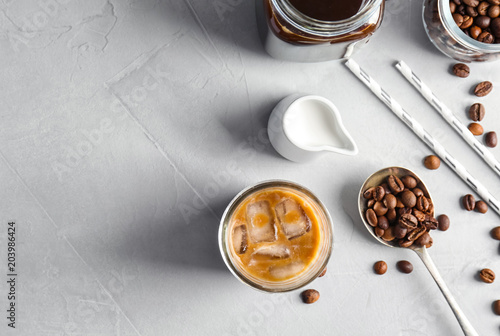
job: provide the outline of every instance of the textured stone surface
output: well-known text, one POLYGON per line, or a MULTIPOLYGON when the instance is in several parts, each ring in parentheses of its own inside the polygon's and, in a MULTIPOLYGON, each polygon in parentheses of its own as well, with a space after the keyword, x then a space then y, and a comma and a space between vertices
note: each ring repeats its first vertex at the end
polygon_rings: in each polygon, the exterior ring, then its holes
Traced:
MULTIPOLYGON (((498 271, 498 244, 487 235, 490 228, 499 224, 494 210, 483 216, 461 210, 458 199, 470 190, 446 166, 437 171, 426 171, 421 160, 431 152, 339 62, 296 64, 274 60, 264 53, 257 35, 253 1, 155 0, 4 0, 0 2, 0 218, 0 323, 1 335, 227 335, 328 334, 351 335, 457 335, 462 332, 442 296, 422 264, 411 252, 380 246, 363 230, 356 207, 357 192, 366 177, 384 166, 399 165, 414 169, 426 181, 433 195, 437 213, 448 213, 453 224, 449 231, 435 233, 431 254, 460 305, 481 335, 496 334, 499 325, 489 309, 496 292, 477 283, 473 276, 486 265, 498 271), (224 266, 217 244, 218 222, 229 200, 245 186, 273 177, 295 181, 315 191, 331 212, 335 227, 335 246, 326 276, 313 282, 323 298, 312 306, 302 305, 298 292, 278 295, 259 293, 238 282, 224 266), (280 158, 269 144, 265 127, 270 111, 280 99, 298 91, 329 97, 340 109, 344 123, 361 150, 355 158, 331 154, 313 163, 299 165, 280 158), (17 220, 18 329, 14 331, 6 327, 6 222, 17 220), (393 271, 396 260, 409 259, 416 268, 410 277, 393 271), (374 276, 370 265, 383 258, 390 267, 385 277, 374 276)), ((474 102, 469 92, 472 83, 500 78, 500 64, 472 64, 469 79, 458 79, 447 72, 453 61, 440 54, 427 39, 421 21, 421 1, 387 1, 386 17, 381 29, 355 59, 499 198, 500 180, 393 67, 395 60, 404 59, 465 124, 467 107, 474 102)), ((500 115, 491 113, 482 123, 486 131, 500 126, 500 115)), ((486 107, 499 105, 498 96, 490 95, 481 101, 486 107)))

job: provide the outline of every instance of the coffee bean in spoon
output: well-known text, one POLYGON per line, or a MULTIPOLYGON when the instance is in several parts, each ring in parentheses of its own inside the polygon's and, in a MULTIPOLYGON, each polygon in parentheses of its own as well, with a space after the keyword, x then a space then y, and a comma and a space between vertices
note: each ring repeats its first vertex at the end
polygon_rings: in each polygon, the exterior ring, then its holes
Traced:
POLYGON ((417 187, 417 181, 413 176, 407 175, 408 176, 404 176, 401 180, 406 188, 411 189, 413 189, 417 187))
POLYGON ((405 207, 411 208, 415 207, 417 199, 415 195, 412 191, 408 190, 406 190, 401 193, 401 200, 405 207))
POLYGON ((387 182, 390 188, 394 194, 397 194, 403 191, 404 189, 404 185, 402 181, 396 176, 394 175, 390 175, 387 180, 387 182))

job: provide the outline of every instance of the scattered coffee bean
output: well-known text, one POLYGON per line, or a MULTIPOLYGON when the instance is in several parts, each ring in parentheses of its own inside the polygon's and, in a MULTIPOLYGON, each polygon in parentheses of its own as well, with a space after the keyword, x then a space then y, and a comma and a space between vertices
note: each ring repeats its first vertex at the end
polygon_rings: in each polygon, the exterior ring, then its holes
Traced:
POLYGON ((325 266, 325 268, 321 274, 320 273, 319 277, 323 277, 326 273, 327 272, 327 268, 325 266))
POLYGON ((424 159, 424 163, 425 167, 431 170, 435 170, 439 168, 440 166, 441 161, 438 156, 433 155, 429 155, 424 159))
POLYGON ((375 263, 373 269, 374 267, 374 272, 379 275, 382 275, 386 273, 387 269, 387 265, 385 261, 379 261, 375 263))
POLYGON ((471 211, 474 210, 475 206, 475 199, 473 195, 469 194, 468 194, 463 197, 462 202, 464 207, 467 211, 471 211))
MULTIPOLYGON (((469 76, 470 72, 470 68, 465 64, 461 63, 458 63, 453 66, 453 73, 457 76, 463 78, 465 78, 469 76)), ((459 16, 460 18, 460 22, 459 26, 461 25, 463 21, 463 17, 459 14, 455 14, 454 17, 455 19, 455 15, 459 16)), ((458 24, 457 20, 454 21, 458 24)))
POLYGON ((493 228, 490 233, 492 238, 498 240, 500 240, 500 226, 496 226, 498 227, 493 228))
POLYGON ((482 135, 484 131, 482 126, 478 123, 472 123, 470 124, 469 124, 468 128, 471 133, 476 136, 482 135))
POLYGON ((493 283, 495 279, 495 273, 490 269, 484 268, 486 269, 482 269, 479 273, 479 277, 481 280, 482 281, 486 283, 493 283))
POLYGON ((475 210, 483 214, 487 212, 488 211, 488 207, 487 203, 481 200, 480 200, 476 202, 475 206, 475 210))
POLYGON ((491 92, 493 88, 493 84, 491 82, 487 81, 484 81, 480 83, 476 85, 476 86, 474 89, 474 94, 479 97, 483 97, 487 95, 491 92))
POLYGON ((302 292, 301 295, 303 302, 307 304, 311 304, 319 300, 320 295, 318 291, 313 289, 309 289, 302 292))
POLYGON ((448 216, 444 214, 443 214, 438 217, 438 229, 441 231, 445 231, 449 229, 450 224, 450 220, 448 216))
POLYGON ((405 260, 402 260, 397 262, 397 268, 400 272, 408 274, 412 272, 413 270, 413 266, 410 262, 405 260))
POLYGON ((485 108, 483 104, 479 103, 476 103, 472 105, 469 110, 469 116, 471 120, 476 121, 482 121, 485 115, 485 108))
POLYGON ((500 315, 500 300, 497 300, 493 302, 492 307, 493 311, 496 315, 500 315))
POLYGON ((493 148, 497 146, 497 137, 496 132, 492 131, 485 134, 485 142, 486 146, 493 148))

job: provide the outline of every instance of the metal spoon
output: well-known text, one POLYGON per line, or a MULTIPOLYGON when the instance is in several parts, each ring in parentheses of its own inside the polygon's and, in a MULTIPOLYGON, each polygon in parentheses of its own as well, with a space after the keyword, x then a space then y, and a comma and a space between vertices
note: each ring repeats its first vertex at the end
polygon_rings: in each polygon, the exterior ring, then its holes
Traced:
MULTIPOLYGON (((364 225, 374 238, 382 244, 389 247, 401 247, 393 242, 387 242, 376 236, 373 227, 369 225, 365 217, 366 210, 368 210, 367 201, 363 196, 363 192, 369 188, 378 186, 385 182, 388 176, 394 175, 400 178, 407 175, 413 176, 418 182, 417 187, 421 189, 427 198, 432 199, 428 190, 423 182, 415 173, 408 169, 400 167, 389 167, 376 172, 366 179, 360 191, 358 201, 358 208, 364 225)), ((412 250, 420 257, 423 262, 434 279, 456 317, 463 331, 465 336, 478 336, 478 334, 470 323, 452 295, 438 271, 425 247, 418 247, 413 245, 408 248, 412 250)))

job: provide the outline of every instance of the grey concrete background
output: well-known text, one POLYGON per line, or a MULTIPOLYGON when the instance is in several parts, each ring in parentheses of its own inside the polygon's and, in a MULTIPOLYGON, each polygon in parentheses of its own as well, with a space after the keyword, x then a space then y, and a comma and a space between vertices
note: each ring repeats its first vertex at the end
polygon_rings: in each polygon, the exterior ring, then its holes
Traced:
MULTIPOLYGON (((449 232, 435 232, 431 255, 465 313, 481 335, 498 335, 500 319, 491 312, 491 303, 498 298, 499 283, 488 285, 478 282, 474 275, 485 266, 500 273, 499 246, 487 233, 500 222, 493 211, 484 215, 462 211, 459 198, 470 190, 447 166, 428 172, 421 161, 430 151, 338 61, 302 65, 275 60, 265 54, 258 39, 253 1, 151 0, 4 0, 0 2, 0 128, 0 322, 1 335, 411 335, 461 335, 458 324, 426 269, 412 252, 380 246, 364 231, 356 210, 357 191, 368 174, 386 166, 401 165, 412 169, 426 181, 435 199, 437 213, 447 213, 453 221, 449 232), (307 186, 320 197, 332 213, 335 229, 335 246, 327 275, 310 285, 321 292, 321 298, 314 306, 300 303, 299 292, 277 295, 259 293, 242 285, 226 270, 217 247, 218 222, 226 205, 244 186, 272 178, 288 179, 307 186), (313 163, 299 165, 280 158, 268 143, 265 127, 271 109, 280 99, 298 91, 326 96, 339 107, 345 124, 361 150, 355 158, 331 154, 313 163), (11 219, 17 222, 17 329, 7 328, 7 224, 11 219), (396 272, 395 263, 402 258, 414 262, 415 270, 410 276, 396 272), (388 261, 389 271, 384 277, 372 274, 372 264, 381 259, 388 261)), ((499 85, 500 68, 498 63, 473 64, 470 78, 461 80, 448 73, 453 61, 438 52, 428 40, 421 21, 422 1, 388 0, 384 25, 355 59, 499 198, 500 180, 394 68, 394 62, 403 58, 467 124, 466 108, 477 100, 469 93, 472 86, 485 79, 499 85)), ((487 107, 484 129, 500 131, 499 97, 496 91, 480 101, 487 107)), ((500 158, 498 147, 492 152, 500 158)))

